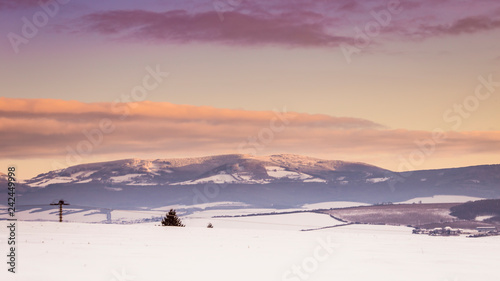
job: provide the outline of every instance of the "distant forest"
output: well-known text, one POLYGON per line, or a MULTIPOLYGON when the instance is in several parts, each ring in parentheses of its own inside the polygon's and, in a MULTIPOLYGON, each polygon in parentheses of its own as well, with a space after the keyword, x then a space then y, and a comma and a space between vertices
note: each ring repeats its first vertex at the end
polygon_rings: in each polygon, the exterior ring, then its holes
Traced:
POLYGON ((500 222, 500 199, 488 199, 486 200, 481 200, 472 202, 468 202, 460 205, 455 206, 451 208, 451 215, 460 218, 460 219, 471 220, 475 219, 477 216, 490 215, 495 216, 486 221, 496 222, 500 222))

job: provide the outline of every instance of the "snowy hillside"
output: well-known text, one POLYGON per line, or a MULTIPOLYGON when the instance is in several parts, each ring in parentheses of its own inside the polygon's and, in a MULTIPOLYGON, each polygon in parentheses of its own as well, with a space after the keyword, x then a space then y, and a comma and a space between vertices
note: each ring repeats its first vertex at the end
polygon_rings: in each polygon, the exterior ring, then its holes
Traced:
POLYGON ((401 174, 366 164, 332 160, 325 160, 303 156, 287 154, 264 156, 238 155, 234 154, 194 158, 164 159, 149 160, 131 159, 79 165, 42 174, 25 181, 26 185, 32 188, 44 188, 51 185, 75 185, 88 183, 109 186, 181 186, 213 183, 218 184, 269 184, 298 183, 322 183, 330 185, 351 187, 384 185, 393 188, 400 186, 445 187, 453 186, 472 188, 477 187, 481 188, 500 187, 500 165, 488 165, 449 169, 415 171, 401 174))
POLYGON ((54 184, 104 183, 110 185, 133 185, 137 186, 154 185, 189 185, 207 183, 267 184, 277 182, 335 182, 331 172, 357 172, 362 174, 364 178, 369 179, 374 173, 381 174, 388 171, 366 164, 338 161, 324 160, 308 157, 287 154, 261 157, 255 157, 247 155, 226 155, 196 158, 148 160, 132 159, 80 165, 39 175, 26 181, 27 185, 37 188, 42 188, 54 184))

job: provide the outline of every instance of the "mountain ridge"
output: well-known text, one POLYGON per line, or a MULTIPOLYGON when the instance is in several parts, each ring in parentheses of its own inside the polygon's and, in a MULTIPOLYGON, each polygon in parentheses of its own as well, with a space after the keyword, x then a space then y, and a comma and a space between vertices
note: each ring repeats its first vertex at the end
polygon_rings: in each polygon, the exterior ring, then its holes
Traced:
POLYGON ((134 183, 138 185, 145 185, 192 184, 204 177, 210 177, 218 175, 227 175, 217 178, 205 180, 213 182, 268 183, 277 178, 288 179, 300 178, 319 181, 325 180, 325 171, 370 171, 380 173, 389 171, 369 164, 336 160, 328 160, 291 154, 278 154, 266 156, 254 156, 242 154, 220 155, 188 158, 146 159, 131 158, 111 161, 82 164, 40 174, 24 182, 31 187, 44 187, 50 184, 67 183, 83 183, 94 181, 113 183, 122 182, 134 183), (133 182, 131 178, 141 178, 133 182), (239 174, 238 179, 233 175, 239 174))
MULTIPOLYGON (((169 205, 196 206, 200 204, 222 202, 237 202, 253 207, 291 208, 308 204, 337 201, 358 202, 373 204, 384 202, 401 202, 415 198, 439 195, 452 195, 494 199, 500 197, 500 165, 484 165, 456 168, 414 171, 407 173, 397 173, 365 163, 329 160, 290 154, 280 154, 265 156, 256 156, 236 154, 229 154, 192 158, 183 158, 144 160, 135 158, 77 165, 39 175, 17 186, 19 203, 23 205, 42 204, 63 199, 75 205, 90 206, 98 206, 108 208, 156 208, 169 205)), ((0 194, 1 199, 6 196, 0 194)))
POLYGON ((328 160, 306 156, 291 154, 277 154, 265 156, 256 156, 241 154, 226 154, 200 157, 156 159, 143 159, 133 158, 76 165, 63 169, 51 171, 26 180, 24 184, 32 188, 44 188, 51 185, 73 185, 86 184, 103 185, 107 187, 122 186, 178 186, 208 184, 267 184, 321 184, 340 187, 355 187, 385 184, 393 188, 397 186, 422 186, 426 187, 453 186, 469 188, 480 187, 485 185, 497 187, 500 180, 500 165, 496 164, 429 170, 421 170, 399 173, 361 162, 352 162, 337 160, 328 160))

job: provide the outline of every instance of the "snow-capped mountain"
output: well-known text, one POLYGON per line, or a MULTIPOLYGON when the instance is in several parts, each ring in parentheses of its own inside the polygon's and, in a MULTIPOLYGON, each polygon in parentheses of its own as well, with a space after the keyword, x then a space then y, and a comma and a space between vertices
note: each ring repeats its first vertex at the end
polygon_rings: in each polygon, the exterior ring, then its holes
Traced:
POLYGON ((42 174, 26 181, 18 189, 19 205, 46 204, 62 198, 76 205, 95 206, 110 208, 157 208, 170 205, 195 206, 201 204, 214 204, 218 202, 236 202, 241 205, 257 207, 287 208, 329 201, 344 201, 369 203, 392 202, 403 201, 418 197, 427 197, 437 195, 455 195, 485 198, 500 198, 500 165, 487 165, 447 169, 415 171, 401 174, 367 164, 328 160, 295 155, 284 154, 267 156, 225 155, 195 158, 146 160, 132 159, 79 165, 42 174))
POLYGON ((186 185, 213 183, 252 184, 263 184, 291 182, 314 183, 337 183, 344 184, 348 183, 346 175, 339 177, 339 173, 351 174, 356 173, 368 182, 375 183, 389 179, 384 176, 388 171, 368 164, 339 161, 325 160, 295 155, 284 154, 258 157, 246 155, 228 155, 194 158, 145 160, 131 159, 108 162, 79 165, 39 175, 25 182, 28 186, 41 188, 54 184, 71 184, 94 183, 106 184, 110 186, 117 185, 141 186, 186 185))

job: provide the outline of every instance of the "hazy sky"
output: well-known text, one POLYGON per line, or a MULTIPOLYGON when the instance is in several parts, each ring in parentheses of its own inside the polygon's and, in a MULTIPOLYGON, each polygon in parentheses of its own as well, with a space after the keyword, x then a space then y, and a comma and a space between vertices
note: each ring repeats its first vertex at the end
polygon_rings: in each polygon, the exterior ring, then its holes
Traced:
POLYGON ((0 1, 0 47, 2 96, 0 100, 0 166, 15 164, 23 177, 74 164, 128 158, 160 158, 209 155, 223 153, 250 153, 259 154, 286 153, 303 154, 322 158, 366 162, 393 170, 422 169, 500 163, 500 2, 495 0, 388 1, 384 0, 366 1, 229 0, 211 1, 108 1, 52 0, 41 6, 38 0, 0 1))

